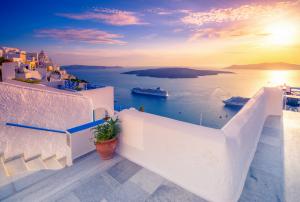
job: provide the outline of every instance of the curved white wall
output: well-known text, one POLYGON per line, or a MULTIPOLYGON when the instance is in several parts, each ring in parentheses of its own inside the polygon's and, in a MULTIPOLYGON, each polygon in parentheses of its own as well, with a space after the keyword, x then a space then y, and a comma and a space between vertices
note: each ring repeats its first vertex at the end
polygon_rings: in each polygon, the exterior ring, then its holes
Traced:
POLYGON ((282 103, 282 93, 280 89, 274 88, 264 88, 254 96, 238 114, 222 129, 214 129, 178 121, 150 114, 139 112, 135 110, 124 110, 119 113, 122 127, 118 152, 127 158, 161 175, 203 198, 209 201, 222 202, 232 202, 238 200, 242 190, 245 180, 245 176, 248 172, 264 122, 267 116, 272 115, 281 115, 282 103))

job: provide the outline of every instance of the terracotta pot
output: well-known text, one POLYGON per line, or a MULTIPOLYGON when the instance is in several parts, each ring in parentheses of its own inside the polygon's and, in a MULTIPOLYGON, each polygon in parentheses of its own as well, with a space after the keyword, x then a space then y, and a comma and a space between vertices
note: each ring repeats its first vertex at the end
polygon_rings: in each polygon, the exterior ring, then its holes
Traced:
POLYGON ((103 160, 107 160, 112 158, 114 156, 114 152, 115 152, 118 141, 118 138, 116 137, 110 140, 100 142, 96 143, 96 149, 98 153, 103 160))

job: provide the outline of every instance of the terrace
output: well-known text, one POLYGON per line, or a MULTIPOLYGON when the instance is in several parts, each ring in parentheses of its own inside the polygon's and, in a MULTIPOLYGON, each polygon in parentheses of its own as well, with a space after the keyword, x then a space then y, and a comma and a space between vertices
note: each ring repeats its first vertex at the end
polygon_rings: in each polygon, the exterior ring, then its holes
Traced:
MULTIPOLYGON (((39 178, 36 182, 32 181, 32 176, 21 177, 14 182, 15 193, 2 201, 34 201, 38 199, 42 201, 149 201, 205 201, 205 200, 147 169, 140 166, 125 158, 118 155, 113 159, 108 161, 104 161, 99 158, 95 151, 75 161, 73 165, 64 169, 55 171, 51 170, 46 170, 40 171, 34 176, 39 178)), ((298 160, 300 156, 300 150, 298 146, 300 141, 299 130, 300 113, 284 112, 283 118, 276 116, 271 116, 266 120, 258 145, 255 155, 249 170, 244 188, 239 200, 240 202, 265 201, 299 201, 300 193, 296 191, 299 186, 299 175, 300 164, 298 160)))
MULTIPOLYGON (((276 88, 264 88, 258 92, 236 116, 221 129, 214 129, 178 121, 129 109, 117 113, 121 120, 122 132, 116 157, 108 161, 100 160, 90 139, 91 135, 90 127, 97 123, 99 109, 104 108, 110 112, 113 105, 113 91, 109 88, 98 89, 80 94, 68 93, 60 96, 57 92, 27 87, 22 87, 6 83, 0 85, 1 91, 8 93, 5 98, 10 97, 11 103, 20 102, 15 96, 21 88, 24 97, 21 102, 28 102, 27 97, 48 97, 31 102, 39 102, 39 107, 51 100, 55 100, 60 103, 59 108, 41 108, 42 115, 36 116, 35 110, 12 108, 13 112, 24 113, 22 117, 14 116, 2 121, 10 124, 1 125, 1 140, 7 140, 6 149, 1 157, 0 168, 7 172, 9 176, 0 176, 0 199, 4 201, 165 201, 293 201, 299 201, 300 195, 297 191, 299 187, 300 164, 298 160, 300 156, 299 142, 300 114, 288 111, 282 111, 282 91, 276 88), (26 127, 32 122, 36 123, 35 127, 26 127), (70 112, 61 114, 61 110, 70 112)), ((8 107, 3 113, 13 114, 8 107)))

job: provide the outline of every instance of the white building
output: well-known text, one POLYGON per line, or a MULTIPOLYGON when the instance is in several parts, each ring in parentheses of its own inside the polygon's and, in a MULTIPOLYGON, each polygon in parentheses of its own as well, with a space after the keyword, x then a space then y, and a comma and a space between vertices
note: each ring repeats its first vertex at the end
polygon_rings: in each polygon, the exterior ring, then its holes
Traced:
POLYGON ((38 55, 38 63, 39 67, 47 68, 48 66, 52 66, 52 62, 51 60, 46 53, 42 50, 38 55))
POLYGON ((0 57, 3 57, 5 52, 5 51, 1 46, 0 48, 0 57))
POLYGON ((38 55, 38 53, 34 52, 27 52, 26 57, 27 60, 30 61, 37 61, 38 55))
POLYGON ((15 78, 16 74, 15 71, 17 67, 18 69, 18 63, 14 62, 6 62, 2 64, 2 81, 5 81, 10 80, 15 78))

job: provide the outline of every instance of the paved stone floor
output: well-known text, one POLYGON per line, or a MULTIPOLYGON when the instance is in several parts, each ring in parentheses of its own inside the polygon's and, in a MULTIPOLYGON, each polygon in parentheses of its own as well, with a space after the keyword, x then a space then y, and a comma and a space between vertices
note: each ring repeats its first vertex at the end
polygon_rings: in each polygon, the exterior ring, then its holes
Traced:
MULTIPOLYGON (((92 202, 108 202, 112 201, 133 202, 145 201, 150 202, 162 202, 166 201, 171 202, 203 202, 206 201, 174 184, 160 176, 124 158, 117 156, 112 160, 108 161, 101 161, 96 153, 94 152, 76 161, 73 166, 64 169, 54 173, 29 186, 25 187, 15 194, 3 201, 43 201, 47 202, 54 201, 79 202, 77 201, 92 202)), ((240 198, 239 202, 257 202, 300 201, 298 192, 299 188, 300 162, 300 148, 295 145, 296 142, 300 146, 300 112, 297 116, 298 123, 295 122, 295 115, 286 112, 283 120, 278 117, 271 117, 266 121, 255 156, 250 168, 243 192, 240 198), (291 155, 293 159, 289 159, 287 155, 291 155)), ((30 183, 30 178, 14 183, 16 187, 30 183)))

